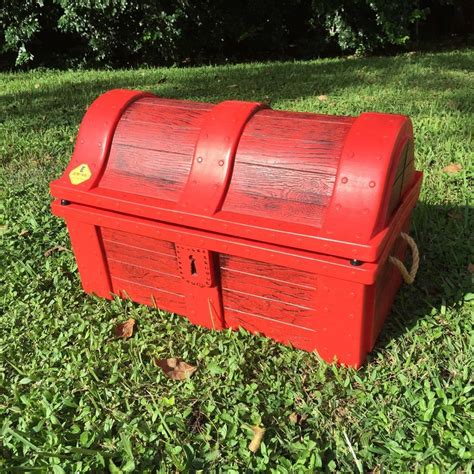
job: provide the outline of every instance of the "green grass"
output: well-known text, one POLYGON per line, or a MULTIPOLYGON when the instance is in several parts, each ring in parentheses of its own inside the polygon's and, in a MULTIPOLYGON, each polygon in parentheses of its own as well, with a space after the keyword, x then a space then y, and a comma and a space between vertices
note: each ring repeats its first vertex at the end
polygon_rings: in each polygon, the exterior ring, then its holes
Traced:
POLYGON ((0 470, 59 472, 205 471, 254 472, 374 471, 471 472, 473 460, 473 297, 471 276, 473 213, 474 49, 432 54, 409 54, 392 58, 338 59, 307 62, 256 64, 188 69, 146 69, 130 71, 36 72, 0 75, 0 161, 1 167, 0 256, 0 470), (243 332, 211 332, 190 325, 182 318, 123 301, 107 302, 82 293, 73 254, 69 251, 45 252, 57 246, 71 247, 63 221, 50 216, 48 182, 59 176, 69 159, 78 126, 88 104, 100 93, 115 87, 148 89, 163 96, 208 101, 227 99, 270 100, 274 108, 337 114, 356 114, 368 110, 403 113, 413 117, 416 139, 417 167, 426 173, 420 203, 414 214, 413 232, 423 256, 416 284, 403 287, 369 362, 359 371, 326 365, 316 357, 243 332), (178 356, 199 366, 192 378, 184 382, 170 381, 152 362, 154 357, 178 356), (139 321, 136 335, 128 341, 110 340, 114 325, 130 316, 139 321), (264 442, 255 456, 247 449, 255 423, 266 427, 264 442), (450 176, 441 170, 450 163, 461 163, 463 171, 450 176), (290 421, 292 412, 299 415, 297 424, 290 421))

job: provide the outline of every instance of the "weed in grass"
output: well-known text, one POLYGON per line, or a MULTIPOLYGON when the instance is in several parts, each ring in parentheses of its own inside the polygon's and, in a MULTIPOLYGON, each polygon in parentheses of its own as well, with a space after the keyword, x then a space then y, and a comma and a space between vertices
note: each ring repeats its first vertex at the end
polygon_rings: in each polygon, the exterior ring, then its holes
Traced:
POLYGON ((307 62, 254 64, 186 69, 145 69, 133 71, 36 71, 0 75, 0 471, 37 469, 52 472, 139 472, 189 470, 295 472, 373 470, 439 472, 472 471, 473 422, 472 275, 467 268, 473 263, 472 246, 474 82, 474 50, 406 55, 391 58, 335 59, 307 62), (359 371, 329 366, 315 356, 242 332, 215 332, 191 326, 184 318, 119 300, 107 302, 82 293, 72 252, 52 249, 70 248, 65 225, 49 213, 48 182, 61 174, 69 158, 78 126, 87 107, 98 94, 115 87, 148 89, 162 96, 207 101, 230 99, 271 101, 273 108, 336 114, 355 114, 369 110, 409 114, 415 127, 417 167, 426 173, 420 203, 414 214, 413 232, 423 256, 415 285, 403 287, 368 365, 359 371), (179 357, 200 368, 185 381, 170 380, 153 360, 179 357), (130 319, 138 321, 136 333, 126 340, 111 337, 117 324, 130 319), (248 450, 253 435, 252 426, 266 427, 257 453, 248 450), (450 164, 461 165, 457 173, 442 172, 450 164))

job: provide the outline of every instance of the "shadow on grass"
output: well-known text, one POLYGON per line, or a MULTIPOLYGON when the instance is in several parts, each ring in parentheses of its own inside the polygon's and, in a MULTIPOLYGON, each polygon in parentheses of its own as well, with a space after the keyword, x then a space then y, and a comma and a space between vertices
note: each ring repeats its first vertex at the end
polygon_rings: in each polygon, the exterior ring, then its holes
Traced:
POLYGON ((414 211, 411 234, 417 242, 420 252, 420 266, 414 285, 402 285, 385 325, 370 357, 374 357, 389 344, 410 330, 420 319, 429 318, 433 310, 444 312, 447 306, 460 308, 464 303, 466 294, 473 291, 472 278, 468 268, 472 256, 474 209, 468 206, 451 206, 435 205, 419 202, 414 211))
MULTIPOLYGON (((30 90, 0 96, 0 123, 8 120, 25 118, 29 121, 39 121, 44 128, 60 125, 78 124, 87 106, 101 93, 114 88, 127 88, 148 90, 164 97, 215 102, 228 99, 255 100, 270 102, 302 99, 322 95, 343 94, 347 88, 362 88, 376 85, 382 92, 385 88, 400 89, 401 94, 422 88, 427 94, 440 92, 449 94, 454 107, 464 111, 470 101, 460 91, 470 91, 469 79, 457 76, 455 72, 474 69, 474 60, 467 55, 454 55, 447 53, 428 55, 415 54, 392 58, 388 57, 342 59, 314 62, 299 62, 269 63, 182 69, 149 69, 107 72, 87 71, 62 73, 58 72, 46 73, 51 80, 49 85, 33 84, 30 90), (66 79, 56 80, 63 74, 66 79)), ((17 75, 3 77, 6 85, 9 80, 17 80, 17 75)))

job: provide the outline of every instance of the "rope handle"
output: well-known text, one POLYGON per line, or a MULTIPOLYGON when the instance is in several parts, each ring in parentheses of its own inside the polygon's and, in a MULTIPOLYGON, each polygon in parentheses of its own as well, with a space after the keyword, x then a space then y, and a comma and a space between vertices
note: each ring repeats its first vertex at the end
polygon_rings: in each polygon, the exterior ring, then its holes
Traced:
POLYGON ((408 271, 403 262, 399 259, 395 257, 391 256, 389 258, 390 262, 396 266, 400 272, 406 284, 411 284, 414 282, 419 266, 419 260, 420 260, 418 247, 414 239, 407 234, 403 232, 399 235, 406 241, 411 250, 412 256, 412 265, 410 271, 408 271))

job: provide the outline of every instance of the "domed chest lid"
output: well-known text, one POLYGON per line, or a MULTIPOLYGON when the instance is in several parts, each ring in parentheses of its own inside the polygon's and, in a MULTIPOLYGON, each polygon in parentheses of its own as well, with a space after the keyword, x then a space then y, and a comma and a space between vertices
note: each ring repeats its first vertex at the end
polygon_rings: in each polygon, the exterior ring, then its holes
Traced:
POLYGON ((165 99, 134 91, 116 90, 104 94, 91 105, 81 125, 73 157, 63 176, 51 185, 53 196, 77 203, 220 234, 366 261, 375 261, 391 231, 391 226, 406 208, 412 208, 418 196, 420 177, 414 170, 412 125, 406 116, 371 113, 365 113, 356 118, 276 111, 261 103, 229 101, 216 105, 165 99))

